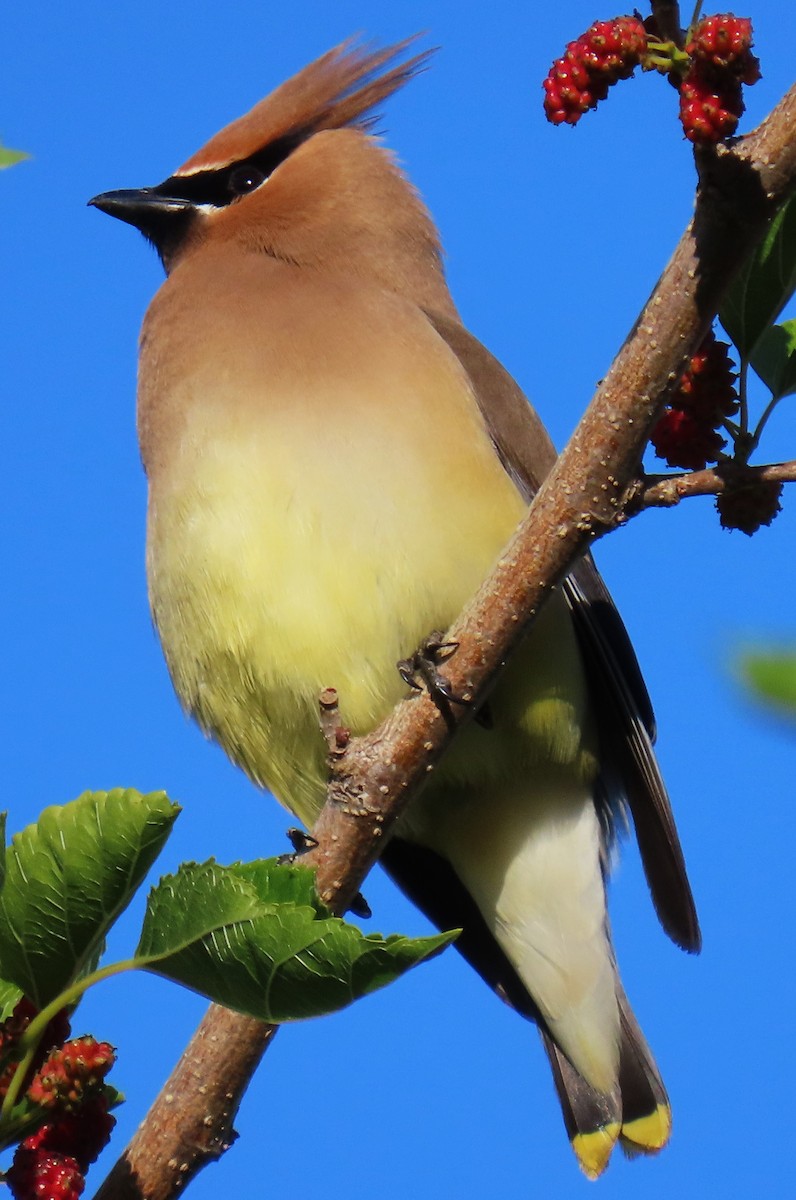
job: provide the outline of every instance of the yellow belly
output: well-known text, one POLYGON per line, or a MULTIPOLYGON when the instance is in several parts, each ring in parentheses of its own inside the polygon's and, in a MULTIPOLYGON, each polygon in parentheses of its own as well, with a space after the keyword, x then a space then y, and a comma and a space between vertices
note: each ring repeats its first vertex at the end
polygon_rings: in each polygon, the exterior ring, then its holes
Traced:
MULTIPOLYGON (((302 470, 277 438, 265 445, 252 438, 243 445, 214 440, 212 452, 182 487, 152 501, 149 528, 149 575, 152 608, 178 694, 199 722, 247 772, 310 824, 324 798, 324 752, 317 721, 318 693, 328 685, 339 691, 344 722, 356 733, 375 727, 406 690, 395 667, 434 628, 446 628, 473 593, 515 525, 522 506, 498 476, 491 486, 456 491, 436 469, 425 495, 397 469, 379 474, 380 490, 372 495, 353 465, 337 458, 334 470, 304 461, 302 470)), ((497 718, 491 731, 473 729, 459 752, 459 768, 468 779, 484 770, 511 772, 518 756, 573 760, 580 748, 581 704, 577 659, 564 606, 553 606, 493 703, 497 718), (526 726, 522 748, 516 746, 516 724, 526 726)))
MULTIPOLYGON (((406 691, 394 664, 414 650, 432 629, 447 627, 479 585, 523 514, 523 502, 498 460, 461 367, 424 319, 382 301, 378 314, 365 305, 358 320, 335 327, 335 305, 324 306, 328 329, 302 329, 299 305, 293 312, 284 288, 269 342, 236 346, 232 370, 220 355, 170 381, 145 336, 141 387, 153 379, 174 411, 149 462, 148 572, 152 610, 177 692, 186 708, 244 769, 308 824, 324 800, 325 764, 316 713, 321 688, 337 687, 344 721, 356 734, 374 727, 406 691), (300 382, 281 353, 280 320, 291 351, 305 362, 300 382), (321 359, 314 350, 321 331, 326 349, 321 359)), ((568 615, 558 600, 494 697, 495 729, 471 729, 445 763, 445 778, 475 784, 479 776, 510 775, 525 763, 547 758, 583 769, 583 681, 568 615)), ((213 337, 219 320, 208 313, 206 337, 213 337)), ((234 334, 234 312, 223 332, 228 341, 234 334)))

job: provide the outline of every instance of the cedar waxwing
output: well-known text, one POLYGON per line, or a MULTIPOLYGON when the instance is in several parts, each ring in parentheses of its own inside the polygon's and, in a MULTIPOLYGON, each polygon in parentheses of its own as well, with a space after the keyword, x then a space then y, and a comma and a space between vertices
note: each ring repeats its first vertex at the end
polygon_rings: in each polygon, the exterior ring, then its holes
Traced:
MULTIPOLYGON (((407 690, 395 664, 454 619, 494 563, 556 456, 551 441, 513 379, 462 325, 447 288, 437 232, 415 189, 370 131, 372 109, 408 80, 428 56, 396 64, 407 43, 374 53, 345 44, 317 60, 215 136, 159 187, 100 195, 90 203, 140 229, 158 250, 168 276, 146 314, 141 339, 138 428, 149 488, 147 570, 152 611, 176 690, 184 706, 237 764, 309 826, 325 801, 326 758, 317 715, 320 690, 337 687, 346 722, 357 735, 375 728, 407 690)), ((653 716, 629 639, 588 555, 549 601, 489 700, 489 720, 469 723, 402 820, 381 859, 388 872, 428 916, 442 928, 463 927, 457 947, 502 999, 539 1025, 574 1150, 588 1176, 601 1173, 617 1140, 630 1152, 657 1152, 669 1139, 670 1110, 663 1083, 619 982, 606 911, 605 881, 615 825, 630 808, 654 902, 664 928, 684 949, 699 949, 699 929, 670 806, 651 747, 653 716)))

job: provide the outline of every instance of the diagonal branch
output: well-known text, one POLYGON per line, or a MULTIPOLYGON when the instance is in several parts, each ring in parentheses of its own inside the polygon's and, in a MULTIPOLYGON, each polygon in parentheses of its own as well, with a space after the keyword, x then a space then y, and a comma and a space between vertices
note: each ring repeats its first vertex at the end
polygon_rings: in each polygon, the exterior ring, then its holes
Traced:
MULTIPOLYGON (((640 459, 655 417, 678 380, 685 362, 704 335, 733 276, 760 237, 771 215, 796 186, 796 91, 794 87, 761 126, 733 148, 720 147, 698 154, 700 177, 695 213, 664 273, 564 452, 536 497, 525 520, 480 591, 447 635, 461 646, 445 667, 454 694, 480 699, 486 694, 553 588, 594 540, 627 518, 627 506, 636 493, 640 459)), ((212 1006, 178 1065, 129 1146, 97 1194, 98 1200, 167 1200, 232 1140, 232 1120, 248 1081, 275 1029, 212 1006), (221 1038, 225 1041, 222 1065, 216 1052, 221 1038)), ((316 864, 319 892, 335 912, 345 912, 398 816, 435 765, 452 737, 452 728, 470 718, 470 709, 455 705, 445 719, 426 694, 405 699, 376 732, 352 742, 335 755, 327 802, 312 833, 320 844, 301 860, 316 864)))
MULTIPOLYGON (((762 126, 733 149, 723 147, 699 154, 700 178, 694 217, 634 327, 515 536, 473 601, 445 636, 461 646, 445 666, 452 693, 479 702, 495 682, 502 665, 522 639, 548 595, 595 539, 626 519, 650 428, 680 377, 686 361, 705 334, 734 275, 761 236, 772 214, 796 186, 796 91, 794 87, 762 126)), ((334 764, 329 799, 313 831, 320 845, 304 860, 316 863, 322 897, 339 911, 343 909, 377 854, 382 839, 450 741, 453 727, 469 719, 473 710, 456 705, 444 716, 425 693, 402 702, 377 731, 352 743, 345 755, 334 764)))

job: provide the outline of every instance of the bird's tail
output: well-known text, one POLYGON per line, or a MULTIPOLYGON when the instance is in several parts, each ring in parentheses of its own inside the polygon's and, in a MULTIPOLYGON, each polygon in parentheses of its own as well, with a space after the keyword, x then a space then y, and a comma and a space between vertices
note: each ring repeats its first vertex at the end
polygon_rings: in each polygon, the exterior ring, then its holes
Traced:
POLYGON ((620 1047, 617 1087, 609 1095, 590 1086, 556 1044, 535 1001, 486 922, 484 916, 448 861, 427 848, 394 836, 383 852, 380 863, 439 929, 461 928, 456 948, 505 1002, 539 1027, 550 1062, 568 1134, 581 1168, 590 1179, 601 1175, 617 1142, 629 1155, 657 1152, 666 1145, 672 1124, 667 1094, 651 1053, 635 1019, 617 973, 614 977, 620 1047))
POLYGON ((592 1088, 574 1068, 542 1025, 541 1035, 550 1063, 567 1133, 581 1168, 589 1178, 596 1179, 605 1169, 617 1141, 629 1156, 656 1153, 666 1145, 671 1132, 671 1112, 666 1091, 655 1063, 621 986, 617 980, 617 998, 620 1010, 621 1036, 619 1081, 617 1089, 608 1096, 592 1088))

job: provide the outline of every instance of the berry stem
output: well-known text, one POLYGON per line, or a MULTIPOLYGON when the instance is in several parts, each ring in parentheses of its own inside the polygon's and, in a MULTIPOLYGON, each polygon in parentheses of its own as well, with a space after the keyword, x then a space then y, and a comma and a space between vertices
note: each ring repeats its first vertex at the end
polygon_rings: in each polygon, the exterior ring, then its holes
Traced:
POLYGON ((661 40, 653 38, 648 38, 647 49, 643 59, 643 71, 657 70, 664 75, 685 76, 691 63, 691 57, 673 40, 661 40))
POLYGON ((746 357, 741 357, 738 384, 739 406, 739 435, 737 441, 741 446, 748 440, 749 424, 749 414, 747 384, 748 376, 748 361, 746 357))
POLYGON ((692 16, 689 25, 689 29, 695 28, 701 16, 701 13, 703 0, 696 0, 692 16))
POLYGON ((26 1054, 30 1047, 36 1048, 49 1022, 64 1008, 70 1009, 75 1007, 89 987, 96 983, 140 966, 140 960, 129 959, 110 964, 82 977, 63 991, 41 1010, 31 1022, 20 1039, 19 1046, 26 1054))
POLYGON ((0 1110, 0 1125, 6 1122, 15 1106, 20 1092, 36 1055, 38 1041, 27 1049, 19 1063, 10 1082, 0 1110))
POLYGON ((750 453, 757 448, 766 425, 782 397, 778 396, 772 396, 759 421, 752 436, 752 443, 750 449, 750 453))
POLYGON ((62 992, 39 1012, 26 1029, 19 1042, 19 1048, 23 1054, 12 1078, 0 1109, 0 1128, 10 1121, 12 1111, 16 1104, 22 1087, 36 1054, 41 1039, 50 1021, 64 1008, 73 1008, 88 988, 95 983, 141 966, 139 960, 129 959, 103 967, 83 977, 62 992))

